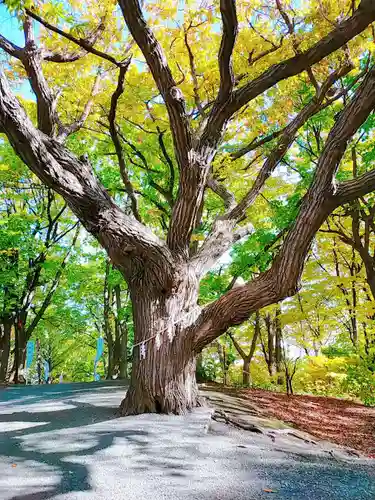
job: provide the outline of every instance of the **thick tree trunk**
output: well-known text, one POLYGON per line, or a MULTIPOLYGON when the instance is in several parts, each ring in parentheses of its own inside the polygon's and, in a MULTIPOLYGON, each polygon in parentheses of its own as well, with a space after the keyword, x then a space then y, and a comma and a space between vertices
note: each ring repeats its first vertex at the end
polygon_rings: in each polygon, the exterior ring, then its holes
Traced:
POLYGON ((120 414, 125 415, 148 413, 163 413, 182 414, 199 405, 198 388, 195 375, 196 363, 191 343, 184 330, 193 322, 197 313, 197 294, 198 286, 195 276, 191 275, 180 278, 180 282, 171 294, 165 297, 158 293, 141 281, 133 284, 130 290, 132 299, 135 334, 135 344, 133 350, 133 359, 130 386, 120 408, 120 414))

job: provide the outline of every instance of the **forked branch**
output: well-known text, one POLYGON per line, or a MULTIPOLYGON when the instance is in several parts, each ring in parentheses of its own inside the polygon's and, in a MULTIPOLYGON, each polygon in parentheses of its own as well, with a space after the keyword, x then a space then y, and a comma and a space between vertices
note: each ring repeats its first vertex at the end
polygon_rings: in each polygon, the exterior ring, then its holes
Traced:
MULTIPOLYGON (((340 162, 345 152, 347 144, 375 107, 375 69, 372 68, 350 102, 342 111, 330 132, 318 163, 314 178, 303 200, 297 219, 286 237, 280 253, 269 270, 247 284, 233 289, 205 308, 196 322, 190 329, 188 334, 192 340, 197 352, 230 327, 242 323, 255 311, 296 293, 304 262, 315 234, 326 218, 336 207, 334 178, 340 162)), ((373 184, 368 184, 367 187, 358 188, 362 195, 373 190, 373 184)))

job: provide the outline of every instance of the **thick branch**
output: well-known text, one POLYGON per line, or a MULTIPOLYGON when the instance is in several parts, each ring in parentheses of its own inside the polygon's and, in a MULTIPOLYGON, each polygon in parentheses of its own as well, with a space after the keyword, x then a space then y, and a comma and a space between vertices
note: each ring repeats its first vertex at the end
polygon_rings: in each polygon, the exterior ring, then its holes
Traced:
POLYGON ((23 49, 7 39, 3 36, 0 33, 0 48, 2 49, 6 52, 11 56, 18 58, 16 59, 21 59, 22 51, 23 49))
POLYGON ((238 24, 236 10, 236 4, 235 0, 220 0, 220 8, 222 20, 223 30, 222 38, 218 57, 219 63, 220 81, 220 85, 217 100, 214 107, 222 105, 230 96, 234 86, 234 80, 232 60, 232 55, 238 31, 238 24))
POLYGON ((225 188, 225 186, 219 183, 212 175, 207 178, 207 187, 209 188, 223 200, 226 210, 230 210, 234 207, 235 203, 235 198, 233 194, 225 188))
POLYGON ((340 78, 349 72, 353 68, 350 66, 346 66, 332 73, 323 84, 318 94, 312 100, 292 121, 283 131, 276 145, 260 170, 252 187, 237 206, 227 215, 229 219, 238 220, 245 215, 246 211, 253 203, 267 180, 281 161, 283 157, 294 141, 296 133, 306 123, 309 118, 319 111, 322 102, 327 92, 334 83, 340 78))
POLYGON ((375 19, 375 3, 371 0, 362 0, 357 10, 350 18, 339 23, 336 28, 309 49, 287 60, 272 66, 258 77, 233 93, 232 98, 225 107, 218 109, 213 109, 201 138, 201 144, 217 144, 219 140, 227 122, 234 113, 240 109, 247 103, 284 79, 294 76, 309 68, 340 48, 357 35, 366 29, 375 19))
POLYGON ((279 255, 275 260, 270 270, 262 274, 252 281, 244 285, 233 289, 205 308, 196 322, 191 328, 189 332, 195 346, 195 350, 199 351, 231 326, 240 324, 247 319, 252 312, 296 293, 304 262, 314 236, 321 225, 335 207, 331 197, 335 194, 334 178, 339 164, 344 154, 348 142, 369 115, 375 106, 375 70, 373 67, 364 81, 357 90, 355 96, 339 115, 335 124, 330 132, 318 163, 314 178, 304 198, 297 218, 292 228, 287 235, 279 255))
POLYGON ((37 106, 38 128, 46 134, 52 136, 55 134, 59 121, 56 110, 57 98, 52 92, 44 76, 42 68, 42 55, 41 51, 35 44, 33 32, 30 18, 27 16, 24 22, 25 46, 23 50, 21 59, 26 71, 31 87, 37 98, 37 106))
POLYGON ((90 165, 77 159, 73 154, 62 145, 37 130, 11 91, 4 74, 0 71, 0 127, 6 134, 10 143, 17 154, 40 179, 45 184, 61 195, 89 232, 95 237, 108 252, 113 262, 128 280, 132 280, 141 270, 145 280, 150 280, 150 285, 158 289, 169 290, 175 270, 173 257, 164 243, 149 230, 132 217, 128 217, 114 202, 95 176, 90 165))
POLYGON ((375 169, 374 169, 359 176, 353 179, 339 183, 337 187, 336 191, 333 197, 334 203, 338 206, 351 202, 375 190, 375 169))
POLYGON ((119 0, 123 15, 130 32, 143 54, 153 76, 155 82, 165 102, 169 117, 178 163, 181 170, 186 169, 190 162, 190 158, 189 153, 192 147, 192 140, 190 128, 185 108, 185 100, 172 75, 161 46, 148 26, 143 16, 138 0, 119 0))

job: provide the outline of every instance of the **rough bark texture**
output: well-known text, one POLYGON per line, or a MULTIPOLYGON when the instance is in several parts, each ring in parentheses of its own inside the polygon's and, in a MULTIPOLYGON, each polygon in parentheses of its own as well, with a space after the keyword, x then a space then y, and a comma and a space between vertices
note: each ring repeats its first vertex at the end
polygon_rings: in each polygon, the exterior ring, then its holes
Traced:
POLYGON ((134 328, 137 333, 137 344, 133 350, 133 361, 130 387, 121 407, 121 414, 125 415, 149 412, 174 413, 180 414, 198 405, 198 390, 195 377, 196 363, 190 340, 181 333, 194 319, 196 315, 197 293, 197 282, 194 276, 185 271, 180 274, 185 275, 174 293, 162 298, 146 285, 141 288, 137 282, 131 287, 131 294, 133 309, 134 328))

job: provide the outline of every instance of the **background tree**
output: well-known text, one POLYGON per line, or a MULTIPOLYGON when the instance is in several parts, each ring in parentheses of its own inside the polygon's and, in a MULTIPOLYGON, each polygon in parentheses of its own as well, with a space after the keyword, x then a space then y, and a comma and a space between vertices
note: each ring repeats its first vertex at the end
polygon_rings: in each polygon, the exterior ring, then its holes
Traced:
POLYGON ((44 187, 37 179, 30 177, 22 164, 15 156, 8 144, 3 144, 1 149, 2 163, 2 177, 0 181, 0 204, 2 215, 0 237, 0 299, 1 303, 0 328, 1 357, 0 374, 1 381, 9 378, 17 383, 24 368, 26 345, 50 304, 62 277, 64 270, 78 238, 79 226, 67 209, 66 204, 49 189, 44 187), (11 347, 11 336, 15 339, 11 347))

